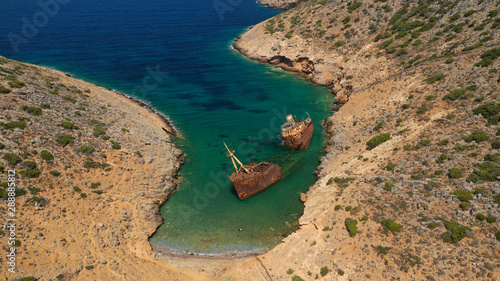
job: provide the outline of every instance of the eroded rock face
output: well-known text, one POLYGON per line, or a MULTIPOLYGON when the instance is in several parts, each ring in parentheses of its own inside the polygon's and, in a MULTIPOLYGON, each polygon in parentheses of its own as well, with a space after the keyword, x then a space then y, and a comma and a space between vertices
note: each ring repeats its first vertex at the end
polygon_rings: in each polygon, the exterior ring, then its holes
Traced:
POLYGON ((310 58, 304 57, 299 57, 301 58, 297 59, 297 63, 300 71, 307 74, 311 74, 314 73, 315 69, 314 66, 314 62, 309 59, 310 58))
POLYGON ((305 0, 259 0, 258 3, 265 6, 277 9, 289 9, 295 7, 301 3, 307 1, 305 0))

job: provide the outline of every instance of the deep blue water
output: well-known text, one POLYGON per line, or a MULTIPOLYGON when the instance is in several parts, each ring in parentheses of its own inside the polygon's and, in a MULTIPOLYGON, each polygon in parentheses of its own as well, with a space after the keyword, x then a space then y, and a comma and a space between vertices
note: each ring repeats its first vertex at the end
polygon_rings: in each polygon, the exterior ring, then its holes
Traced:
POLYGON ((250 26, 275 15, 278 11, 259 6, 253 1, 212 1, 192 0, 178 1, 132 0, 110 1, 42 1, 53 4, 44 10, 37 1, 20 0, 3 2, 0 20, 0 56, 55 68, 102 86, 115 89, 146 101, 172 118, 185 138, 174 140, 188 156, 180 171, 183 181, 181 187, 162 207, 164 223, 150 240, 154 243, 180 252, 219 253, 243 251, 259 251, 273 246, 284 236, 295 230, 303 208, 298 198, 299 193, 307 190, 315 181, 314 171, 322 154, 324 140, 319 123, 329 115, 332 98, 325 89, 312 85, 291 74, 246 60, 230 48, 232 40, 250 26), (231 145, 242 162, 270 160, 282 165, 282 179, 271 188, 242 202, 238 199, 227 177, 232 171, 230 159, 225 156, 222 141, 231 145), (315 136, 307 152, 294 152, 278 145, 279 126, 284 120, 284 114, 292 113, 305 118, 308 112, 316 123, 315 136))

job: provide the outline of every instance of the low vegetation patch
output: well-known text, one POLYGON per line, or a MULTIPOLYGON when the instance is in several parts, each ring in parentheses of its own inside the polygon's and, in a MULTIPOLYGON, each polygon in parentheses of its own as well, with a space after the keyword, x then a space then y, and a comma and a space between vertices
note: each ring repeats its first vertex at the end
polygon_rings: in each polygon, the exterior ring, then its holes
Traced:
POLYGON ((367 150, 371 150, 378 146, 379 145, 389 140, 390 138, 390 134, 386 133, 384 134, 382 134, 371 139, 367 142, 367 150))
POLYGON ((471 192, 467 190, 457 190, 453 192, 450 194, 457 196, 458 199, 463 202, 467 202, 471 200, 472 200, 473 196, 472 192, 471 192))
POLYGON ((40 116, 44 113, 43 112, 42 108, 37 107, 33 107, 23 106, 22 109, 32 115, 36 116, 40 116))
POLYGON ((54 160, 54 158, 53 154, 48 151, 44 150, 42 151, 41 151, 40 155, 42 159, 49 162, 54 160))
POLYGON ((442 236, 444 242, 452 243, 456 243, 460 241, 464 238, 466 237, 466 232, 469 231, 473 231, 468 227, 463 226, 456 222, 454 222, 448 221, 450 222, 445 222, 445 227, 447 230, 447 232, 443 233, 442 236))
POLYGON ((56 142, 60 145, 64 147, 74 142, 75 137, 72 136, 67 134, 61 134, 56 140, 56 142))
POLYGON ((383 226, 384 230, 384 231, 387 235, 389 230, 393 233, 397 232, 401 232, 402 225, 399 224, 395 222, 391 219, 385 219, 381 221, 381 225, 383 226))
POLYGON ((477 169, 472 172, 472 174, 467 177, 466 181, 469 182, 487 181, 491 182, 499 180, 500 174, 500 153, 494 154, 489 154, 485 156, 482 163, 477 163, 473 166, 477 169))
POLYGON ((474 131, 470 136, 464 137, 464 139, 466 142, 470 142, 474 141, 477 143, 481 143, 479 142, 485 141, 489 139, 488 135, 483 131, 474 131))
POLYGON ((88 155, 91 155, 94 151, 95 149, 93 147, 85 145, 80 146, 77 150, 77 152, 88 155))
POLYGON ((354 181, 356 179, 352 178, 345 178, 335 177, 333 180, 339 187, 344 188, 348 187, 350 182, 354 181))
POLYGON ((354 237, 357 233, 357 225, 358 221, 354 219, 350 218, 348 218, 345 220, 345 224, 348 231, 351 237, 354 237))

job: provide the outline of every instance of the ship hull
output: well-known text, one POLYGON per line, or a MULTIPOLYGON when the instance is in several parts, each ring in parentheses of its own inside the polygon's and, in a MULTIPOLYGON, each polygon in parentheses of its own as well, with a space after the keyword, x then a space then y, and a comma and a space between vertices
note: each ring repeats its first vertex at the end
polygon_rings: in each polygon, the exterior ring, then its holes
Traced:
MULTIPOLYGON (((268 163, 270 165, 263 171, 259 173, 254 173, 250 175, 240 174, 244 172, 234 173, 229 177, 235 188, 240 199, 244 199, 248 197, 256 194, 266 189, 272 185, 280 179, 281 175, 281 169, 278 165, 270 163, 264 162, 267 166, 268 163)), ((257 166, 263 163, 255 164, 251 163, 248 167, 257 166)))
POLYGON ((310 124, 304 124, 305 128, 299 133, 291 135, 285 136, 283 136, 283 144, 287 146, 299 149, 306 150, 308 147, 311 141, 314 131, 314 126, 313 122, 308 123, 310 124))

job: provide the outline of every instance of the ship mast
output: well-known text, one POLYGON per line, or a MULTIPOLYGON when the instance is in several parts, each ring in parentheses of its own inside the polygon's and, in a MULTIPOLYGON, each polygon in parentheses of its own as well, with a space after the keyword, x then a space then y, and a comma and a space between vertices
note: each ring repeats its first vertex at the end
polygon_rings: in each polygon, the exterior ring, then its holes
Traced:
POLYGON ((239 160, 234 154, 235 150, 230 150, 226 144, 225 145, 225 141, 224 144, 227 150, 228 150, 227 157, 230 157, 237 173, 239 172, 239 170, 235 162, 235 160, 240 164, 242 169, 247 173, 250 174, 250 172, 239 160))

